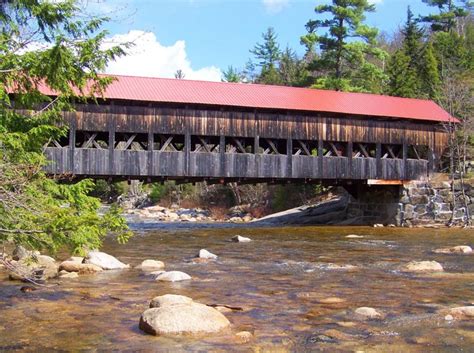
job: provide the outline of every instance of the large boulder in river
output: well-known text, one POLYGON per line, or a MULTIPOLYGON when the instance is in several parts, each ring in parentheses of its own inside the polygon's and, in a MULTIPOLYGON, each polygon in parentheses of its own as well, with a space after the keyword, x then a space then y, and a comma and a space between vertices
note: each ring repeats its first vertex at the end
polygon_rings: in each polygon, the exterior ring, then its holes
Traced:
POLYGON ((166 271, 156 275, 158 276, 154 279, 158 281, 173 282, 188 280, 189 280, 193 279, 189 275, 183 272, 179 271, 166 271))
POLYGON ((440 272, 443 272, 444 270, 441 264, 435 261, 412 261, 408 263, 404 265, 403 265, 399 268, 401 272, 414 273, 440 272))
POLYGON ((100 267, 104 270, 109 270, 122 269, 129 268, 129 265, 123 263, 114 257, 110 255, 103 252, 95 251, 91 251, 85 259, 83 263, 92 264, 100 267))
POLYGON ((59 267, 55 260, 49 256, 43 255, 31 255, 31 256, 22 258, 22 259, 14 264, 15 271, 10 273, 10 279, 21 280, 26 278, 30 278, 39 281, 45 280, 57 277, 59 271, 59 267))
POLYGON ((158 335, 189 334, 212 333, 218 332, 230 325, 230 323, 224 315, 215 309, 203 304, 193 302, 191 298, 179 296, 162 296, 160 300, 157 300, 159 307, 147 309, 142 315, 140 319, 139 328, 149 334, 158 335))
POLYGON ((152 299, 150 303, 150 308, 155 308, 162 307, 167 305, 182 304, 188 304, 193 302, 193 299, 189 297, 180 295, 170 294, 166 294, 164 295, 158 296, 152 299))

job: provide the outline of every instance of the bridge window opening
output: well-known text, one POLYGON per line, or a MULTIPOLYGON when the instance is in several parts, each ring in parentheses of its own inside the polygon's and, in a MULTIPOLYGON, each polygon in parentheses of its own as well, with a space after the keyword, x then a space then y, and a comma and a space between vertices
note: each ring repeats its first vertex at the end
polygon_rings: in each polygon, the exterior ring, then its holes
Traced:
POLYGON ((276 139, 260 138, 259 141, 259 152, 263 154, 278 155, 286 155, 287 153, 287 140, 283 139, 276 139))
POLYGON ((325 141, 323 144, 323 156, 326 157, 343 157, 347 156, 347 144, 345 143, 337 142, 325 141))
POLYGON ((360 143, 354 143, 353 146, 353 150, 352 154, 353 158, 375 158, 376 156, 376 144, 360 143))
POLYGON ((171 135, 155 134, 154 137, 154 150, 162 152, 179 152, 184 151, 185 141, 185 135, 171 135))
POLYGON ((409 147, 408 145, 407 157, 408 159, 427 160, 429 159, 429 150, 428 146, 424 145, 410 145, 409 147))
POLYGON ((114 149, 121 150, 144 151, 148 150, 148 135, 143 133, 137 134, 139 133, 115 133, 115 142, 114 149))
POLYGON ((296 156, 300 155, 307 156, 318 156, 318 141, 310 140, 293 140, 293 147, 292 154, 296 156))
POLYGON ((231 137, 225 137, 225 152, 228 153, 253 153, 254 140, 253 138, 231 137))
POLYGON ((92 149, 107 149, 108 147, 109 136, 108 132, 98 132, 80 131, 76 131, 75 148, 92 149))
POLYGON ((382 145, 382 159, 401 159, 402 157, 403 152, 402 145, 382 145))
POLYGON ((67 133, 65 136, 61 136, 57 138, 50 138, 48 142, 44 145, 45 148, 49 147, 58 148, 65 148, 69 147, 69 138, 67 133))
POLYGON ((220 136, 191 136, 191 152, 204 153, 219 153, 220 140, 220 136))

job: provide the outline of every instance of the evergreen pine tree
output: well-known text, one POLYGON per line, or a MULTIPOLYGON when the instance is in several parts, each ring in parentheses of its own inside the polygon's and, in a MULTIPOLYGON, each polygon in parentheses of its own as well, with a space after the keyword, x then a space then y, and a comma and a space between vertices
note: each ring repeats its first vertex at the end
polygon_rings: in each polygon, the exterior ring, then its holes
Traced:
POLYGON ((421 90, 427 98, 437 101, 439 99, 441 83, 440 77, 438 69, 438 62, 434 54, 434 50, 431 41, 429 41, 424 49, 421 62, 419 74, 421 90))
POLYGON ((306 47, 308 53, 314 53, 317 46, 321 52, 310 64, 309 69, 316 73, 316 87, 340 90, 372 91, 373 77, 384 79, 383 70, 373 62, 384 58, 387 53, 376 47, 377 29, 368 26, 363 23, 365 19, 365 13, 375 11, 375 6, 366 0, 332 0, 331 4, 316 6, 315 11, 319 17, 329 15, 328 19, 311 20, 306 24, 307 34, 301 37, 301 41, 306 47), (318 31, 326 27, 327 31, 324 35, 319 35, 318 31))
POLYGON ((387 73, 389 77, 387 92, 389 95, 401 97, 413 98, 418 96, 419 87, 418 80, 418 76, 416 71, 411 64, 411 58, 405 54, 405 49, 398 49, 392 56, 389 61, 387 68, 387 73))

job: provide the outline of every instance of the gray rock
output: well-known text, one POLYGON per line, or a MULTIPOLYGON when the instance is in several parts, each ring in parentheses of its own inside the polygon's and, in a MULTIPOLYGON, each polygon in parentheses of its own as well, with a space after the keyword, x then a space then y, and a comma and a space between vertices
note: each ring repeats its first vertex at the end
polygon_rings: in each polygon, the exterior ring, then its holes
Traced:
POLYGON ((154 279, 158 281, 174 282, 187 280, 191 280, 193 278, 187 274, 183 272, 179 271, 168 271, 160 274, 154 279))
POLYGON ((469 254, 473 252, 472 248, 470 246, 464 245, 460 245, 462 246, 456 246, 449 248, 443 248, 437 249, 433 251, 434 253, 443 254, 469 254))
POLYGON ((355 311, 356 316, 363 319, 378 319, 382 318, 382 314, 375 309, 370 307, 359 307, 361 308, 357 308, 355 311))
POLYGON ((142 315, 140 319, 139 328, 145 332, 155 335, 213 333, 219 332, 230 325, 228 319, 220 312, 208 306, 201 304, 192 302, 190 303, 180 303, 147 309, 142 315))
POLYGON ((129 268, 130 266, 123 263, 114 257, 110 255, 103 252, 95 251, 90 251, 85 260, 85 263, 92 264, 100 267, 105 270, 109 270, 122 269, 129 268))
POLYGON ((239 235, 237 235, 233 237, 230 239, 234 242, 242 242, 240 243, 247 242, 251 242, 252 240, 250 238, 241 236, 239 235))
POLYGON ((197 257, 205 259, 217 259, 218 257, 218 256, 210 252, 205 249, 201 249, 197 257))
POLYGON ((402 266, 398 269, 403 272, 412 273, 416 273, 437 272, 443 272, 444 270, 441 264, 435 261, 412 261, 402 266))
POLYGON ((32 256, 24 258, 15 264, 16 271, 11 273, 10 274, 10 279, 21 280, 25 278, 29 278, 41 281, 57 277, 59 271, 59 267, 53 258, 43 255, 32 255, 32 256))

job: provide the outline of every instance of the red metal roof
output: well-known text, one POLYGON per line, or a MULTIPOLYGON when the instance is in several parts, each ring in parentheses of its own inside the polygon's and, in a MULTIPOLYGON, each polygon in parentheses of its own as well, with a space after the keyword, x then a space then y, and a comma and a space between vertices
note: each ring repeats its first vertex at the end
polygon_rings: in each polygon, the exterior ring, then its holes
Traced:
POLYGON ((458 121, 433 101, 427 100, 403 98, 361 93, 352 93, 304 88, 254 84, 228 83, 186 80, 114 75, 117 79, 107 89, 104 96, 107 99, 118 99, 138 101, 178 103, 272 109, 338 113, 342 114, 422 120, 442 122, 454 122, 458 121))

